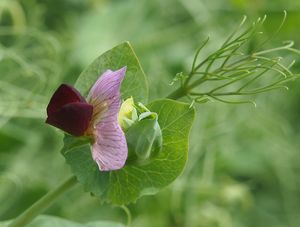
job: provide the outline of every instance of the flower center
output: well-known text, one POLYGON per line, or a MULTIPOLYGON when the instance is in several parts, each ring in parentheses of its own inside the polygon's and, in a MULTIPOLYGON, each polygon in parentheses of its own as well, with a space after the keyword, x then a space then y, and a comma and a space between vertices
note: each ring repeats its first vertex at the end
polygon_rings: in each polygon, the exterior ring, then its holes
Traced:
POLYGON ((93 114, 91 120, 87 129, 85 133, 86 136, 90 136, 94 138, 95 136, 96 126, 101 120, 101 119, 106 111, 108 105, 106 101, 104 101, 97 99, 91 99, 87 101, 93 106, 93 114))

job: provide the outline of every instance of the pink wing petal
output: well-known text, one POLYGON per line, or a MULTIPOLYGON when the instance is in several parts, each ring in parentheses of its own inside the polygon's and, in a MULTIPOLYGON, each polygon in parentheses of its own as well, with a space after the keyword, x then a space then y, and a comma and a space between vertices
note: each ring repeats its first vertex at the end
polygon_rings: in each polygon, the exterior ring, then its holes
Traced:
POLYGON ((116 71, 107 70, 96 82, 93 87, 92 87, 88 96, 88 102, 93 105, 94 109, 93 116, 95 142, 92 146, 92 157, 97 163, 101 171, 106 171, 119 169, 123 167, 127 158, 128 151, 125 136, 118 122, 118 115, 120 107, 120 91, 121 83, 125 75, 126 67, 124 67, 116 71))

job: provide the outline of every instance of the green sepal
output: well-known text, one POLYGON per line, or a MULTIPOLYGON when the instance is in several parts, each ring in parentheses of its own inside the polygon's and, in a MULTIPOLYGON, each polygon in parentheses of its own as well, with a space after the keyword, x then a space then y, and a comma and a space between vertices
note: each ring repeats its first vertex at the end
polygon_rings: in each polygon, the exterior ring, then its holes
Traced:
POLYGON ((128 129, 126 133, 126 137, 128 148, 128 162, 134 161, 136 160, 140 161, 144 161, 156 155, 161 151, 162 147, 162 134, 161 129, 159 125, 157 116, 153 119, 145 119, 138 121, 128 129))

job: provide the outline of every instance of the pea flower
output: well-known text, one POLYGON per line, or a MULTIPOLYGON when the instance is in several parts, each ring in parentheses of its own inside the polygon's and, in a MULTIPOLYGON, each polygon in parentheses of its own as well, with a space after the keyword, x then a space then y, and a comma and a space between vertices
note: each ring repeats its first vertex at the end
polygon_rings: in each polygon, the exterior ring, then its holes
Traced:
POLYGON ((93 160, 97 163, 100 171, 107 171, 119 169, 123 167, 127 158, 128 150, 125 136, 118 122, 118 115, 121 103, 120 96, 120 91, 121 83, 125 75, 126 66, 116 71, 107 70, 103 73, 92 87, 86 99, 74 88, 70 85, 62 84, 54 93, 47 107, 47 112, 48 118, 45 122, 60 129, 74 136, 88 136, 94 139, 91 144, 92 156, 93 160))

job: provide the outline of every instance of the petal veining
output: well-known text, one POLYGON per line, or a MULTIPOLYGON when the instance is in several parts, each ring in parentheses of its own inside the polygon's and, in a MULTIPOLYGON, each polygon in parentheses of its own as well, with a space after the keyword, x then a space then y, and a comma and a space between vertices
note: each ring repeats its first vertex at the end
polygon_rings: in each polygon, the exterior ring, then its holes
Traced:
POLYGON ((127 158, 128 151, 125 136, 118 122, 118 115, 120 108, 121 101, 120 100, 121 96, 120 91, 121 83, 125 75, 126 67, 124 67, 116 71, 107 70, 96 82, 93 87, 92 87, 88 96, 88 102, 93 105, 94 109, 92 122, 93 132, 95 140, 94 144, 92 146, 92 154, 93 158, 97 163, 101 171, 106 171, 119 169, 123 167, 127 158))
POLYGON ((127 157, 127 152, 128 154, 126 139, 124 134, 121 128, 117 122, 104 122, 106 123, 101 123, 97 125, 96 133, 96 140, 92 147, 92 156, 98 165, 99 169, 102 171, 116 170, 122 168, 125 164, 127 157))

